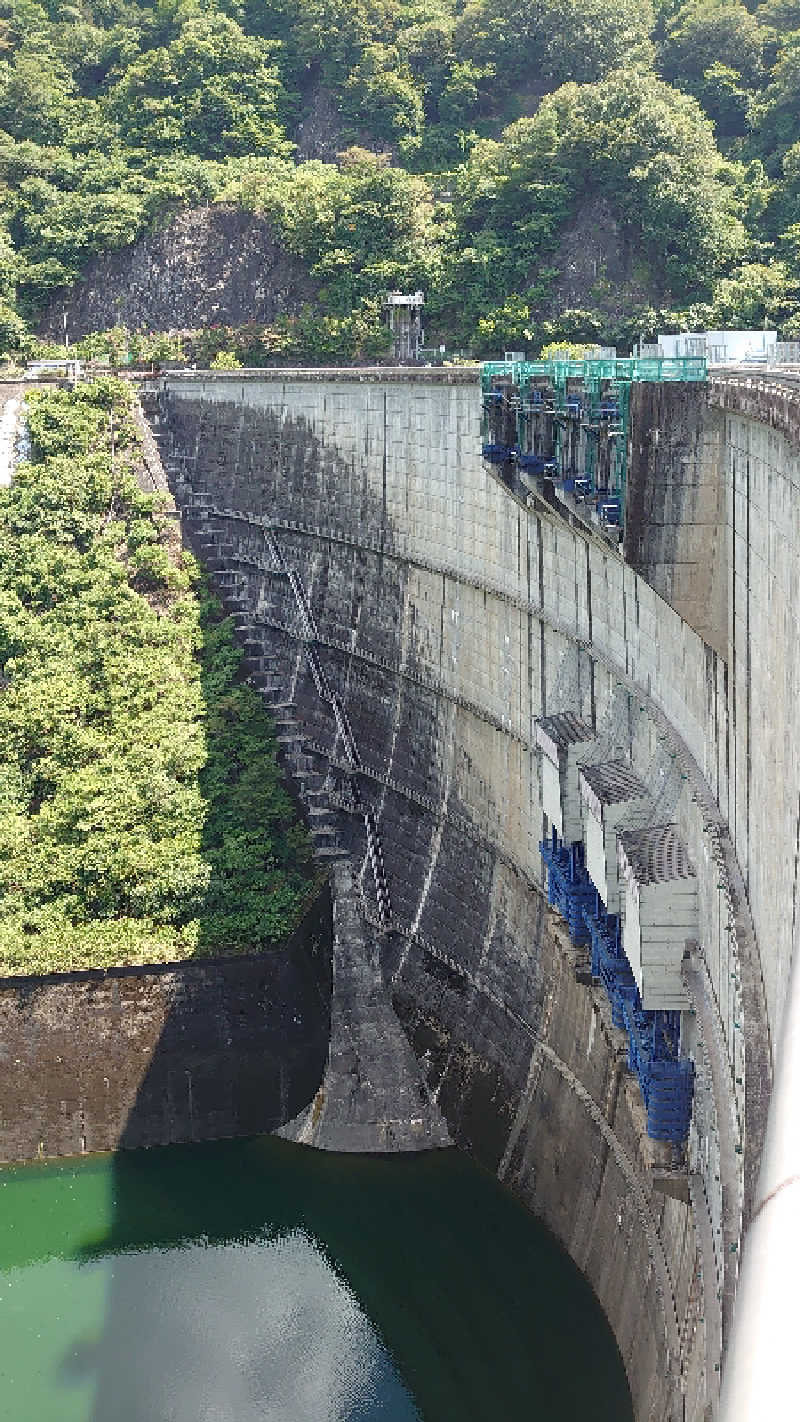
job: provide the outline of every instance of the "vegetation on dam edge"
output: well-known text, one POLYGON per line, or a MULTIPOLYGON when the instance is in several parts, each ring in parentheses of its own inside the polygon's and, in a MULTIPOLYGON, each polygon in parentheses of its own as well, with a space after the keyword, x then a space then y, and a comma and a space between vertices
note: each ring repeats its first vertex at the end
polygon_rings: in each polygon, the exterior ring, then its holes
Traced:
POLYGON ((27 398, 32 458, 17 467, 11 488, 0 491, 0 908, 0 974, 23 974, 254 951, 281 939, 296 925, 314 888, 310 844, 279 776, 272 728, 257 691, 244 680, 231 626, 193 557, 181 549, 174 521, 165 517, 163 497, 142 493, 135 476, 138 443, 125 384, 106 378, 70 391, 37 391, 27 398))

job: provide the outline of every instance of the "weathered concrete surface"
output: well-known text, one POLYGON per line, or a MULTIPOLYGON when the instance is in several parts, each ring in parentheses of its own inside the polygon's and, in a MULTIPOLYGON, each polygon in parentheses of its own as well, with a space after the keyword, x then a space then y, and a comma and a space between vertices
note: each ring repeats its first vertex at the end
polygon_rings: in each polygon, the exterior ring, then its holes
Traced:
MULTIPOLYGON (((336 718, 330 696, 325 701, 317 656, 309 662, 309 602, 298 567, 287 564, 272 534, 237 517, 230 522, 233 534, 195 504, 184 529, 191 545, 215 572, 225 605, 232 612, 254 682, 276 721, 278 755, 307 819, 313 850, 319 869, 329 875, 333 909, 333 985, 329 1048, 324 1077, 310 1107, 280 1130, 286 1138, 322 1149, 343 1152, 401 1152, 436 1149, 453 1143, 395 1014, 381 965, 379 946, 357 877, 357 865, 364 859, 366 830, 363 809, 351 767, 360 752, 349 727, 336 718), (280 661, 254 612, 237 567, 244 548, 261 574, 280 589, 281 611, 293 630, 290 656, 280 661), (334 715, 338 731, 347 739, 347 760, 339 785, 331 763, 311 740, 306 747, 298 718, 297 689, 301 684, 317 718, 334 715)), ((165 475, 153 436, 144 440, 144 474, 155 488, 164 488, 165 475)))
POLYGON ((727 554, 724 465, 725 419, 709 410, 706 387, 699 383, 656 384, 643 382, 631 386, 631 444, 626 499, 625 558, 646 580, 724 659, 727 653, 727 554))
POLYGON ((253 957, 0 980, 0 1161, 254 1134, 274 1129, 298 1113, 317 1092, 326 1061, 329 1035, 331 984, 330 896, 325 892, 292 939, 270 951, 253 957))
POLYGON ((800 661, 797 655, 797 613, 800 590, 800 391, 787 390, 774 382, 734 377, 712 381, 709 400, 725 417, 724 474, 728 596, 727 651, 731 756, 728 777, 727 816, 762 948, 762 964, 773 1040, 777 1040, 798 924, 800 829, 800 748, 797 731, 800 696, 800 661))
MULTIPOLYGON (((761 969, 744 887, 726 827, 732 753, 726 664, 681 617, 603 543, 541 508, 527 509, 480 461, 478 377, 473 372, 272 372, 174 376, 160 386, 160 428, 178 501, 207 500, 220 558, 277 659, 308 745, 325 758, 334 779, 345 763, 339 735, 302 666, 302 634, 280 578, 264 564, 264 518, 310 594, 326 676, 341 696, 362 751, 359 787, 372 802, 381 831, 394 920, 383 948, 383 969, 452 1132, 510 1179, 584 1265, 623 1346, 638 1417, 700 1419, 713 1400, 749 1180, 756 1168, 771 1070, 761 969), (565 655, 576 660, 572 709, 599 717, 616 696, 624 712, 616 734, 644 777, 657 751, 672 757, 681 788, 675 814, 698 874, 701 933, 697 959, 709 986, 714 1054, 697 1049, 698 1082, 687 1179, 644 1150, 636 1097, 593 988, 578 982, 547 921, 539 889, 542 816, 534 739, 534 718, 553 706, 565 655), (719 1113, 725 1112, 731 1150, 720 1151, 719 1113)), ((359 876, 368 914, 376 912, 367 866, 359 876)), ((352 820, 351 852, 363 855, 363 843, 352 820)))
POLYGON ((375 935, 367 933, 349 863, 339 861, 332 870, 334 917, 334 980, 328 1060, 323 1080, 309 1107, 276 1134, 319 1149, 367 1153, 430 1149, 453 1145, 443 1119, 422 1078, 418 1064, 394 1012, 383 975, 375 935))
POLYGON ((723 682, 716 730, 705 735, 718 760, 718 771, 710 777, 730 833, 762 950, 761 965, 772 1041, 777 1040, 797 921, 798 896, 797 851, 800 816, 800 761, 796 733, 800 670, 795 650, 800 564, 800 388, 796 376, 715 374, 709 385, 635 385, 632 397, 632 438, 626 556, 718 653, 723 682))

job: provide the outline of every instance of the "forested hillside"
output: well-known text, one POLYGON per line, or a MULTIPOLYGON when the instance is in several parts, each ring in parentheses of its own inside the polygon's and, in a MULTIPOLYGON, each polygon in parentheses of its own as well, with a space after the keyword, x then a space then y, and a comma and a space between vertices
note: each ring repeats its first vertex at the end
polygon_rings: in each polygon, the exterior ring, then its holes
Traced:
POLYGON ((223 201, 262 214, 315 293, 313 302, 286 314, 260 341, 267 355, 345 356, 381 353, 380 297, 387 288, 426 289, 430 337, 477 352, 568 337, 624 342, 663 323, 776 325, 787 338, 800 333, 800 0, 770 0, 759 6, 735 0, 617 0, 384 0, 104 0, 0 0, 0 180, 3 184, 3 228, 0 237, 0 350, 21 345, 58 289, 78 277, 95 254, 125 247, 184 208, 223 201))
POLYGON ((65 391, 33 392, 26 405, 33 459, 16 467, 13 484, 0 495, 0 975, 256 951, 293 930, 315 888, 309 841, 281 782, 272 727, 257 691, 245 681, 231 626, 155 495, 142 494, 135 477, 139 443, 130 413, 131 392, 123 382, 106 379, 65 391))

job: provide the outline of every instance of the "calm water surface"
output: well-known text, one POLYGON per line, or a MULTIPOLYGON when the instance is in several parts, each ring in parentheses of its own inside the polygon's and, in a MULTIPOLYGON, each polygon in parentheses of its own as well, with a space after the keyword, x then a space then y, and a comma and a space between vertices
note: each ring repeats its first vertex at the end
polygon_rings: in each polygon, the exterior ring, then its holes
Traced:
POLYGON ((585 1281, 545 1230, 492 1179, 455 1151, 399 1158, 332 1157, 268 1138, 0 1169, 0 1417, 18 1422, 549 1422, 630 1422, 632 1415, 623 1368, 611 1332, 585 1281))

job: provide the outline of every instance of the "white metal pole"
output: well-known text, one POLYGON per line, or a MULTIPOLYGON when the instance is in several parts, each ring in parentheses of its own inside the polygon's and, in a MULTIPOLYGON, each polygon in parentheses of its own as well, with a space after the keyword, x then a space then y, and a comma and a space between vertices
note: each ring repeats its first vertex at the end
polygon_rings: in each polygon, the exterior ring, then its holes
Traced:
POLYGON ((798 1354, 800 1350, 800 1311, 798 1307, 798 1284, 800 1280, 800 960, 800 951, 795 949, 788 987, 761 1168, 751 1221, 743 1245, 742 1269, 734 1309, 733 1324, 724 1367, 720 1415, 723 1422, 795 1422, 800 1415, 800 1385, 798 1381, 798 1354))

